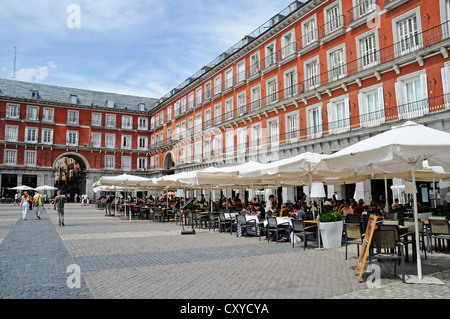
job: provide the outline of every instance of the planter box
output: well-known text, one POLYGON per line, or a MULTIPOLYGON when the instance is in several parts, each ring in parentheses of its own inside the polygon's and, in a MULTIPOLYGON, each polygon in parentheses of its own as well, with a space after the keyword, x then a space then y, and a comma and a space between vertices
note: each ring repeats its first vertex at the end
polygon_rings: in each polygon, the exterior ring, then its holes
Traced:
POLYGON ((337 248, 341 246, 342 242, 343 226, 343 221, 336 222, 319 223, 319 226, 323 247, 327 249, 337 248))

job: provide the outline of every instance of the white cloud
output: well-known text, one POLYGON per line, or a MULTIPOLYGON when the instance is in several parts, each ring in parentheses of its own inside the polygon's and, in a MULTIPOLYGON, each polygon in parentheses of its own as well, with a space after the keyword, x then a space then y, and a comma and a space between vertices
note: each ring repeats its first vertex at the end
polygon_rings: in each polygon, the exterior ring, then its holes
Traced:
POLYGON ((45 81, 49 75, 49 68, 53 69, 57 68, 55 63, 50 61, 46 66, 39 66, 32 68, 22 68, 15 72, 15 79, 20 81, 29 82, 41 83, 45 81))

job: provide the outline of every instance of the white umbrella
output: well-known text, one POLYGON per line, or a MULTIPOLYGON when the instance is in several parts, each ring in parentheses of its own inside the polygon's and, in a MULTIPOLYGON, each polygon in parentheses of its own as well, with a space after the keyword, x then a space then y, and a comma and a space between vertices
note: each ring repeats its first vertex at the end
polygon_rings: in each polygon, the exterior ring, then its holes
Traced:
POLYGON ((34 190, 34 188, 24 185, 20 185, 22 186, 18 186, 10 188, 8 189, 17 190, 21 190, 25 191, 26 190, 34 190))
MULTIPOLYGON (((352 145, 332 155, 324 160, 329 170, 337 172, 353 168, 360 172, 369 167, 375 173, 393 173, 411 171, 412 182, 414 186, 416 181, 415 175, 416 169, 423 169, 423 160, 428 160, 430 165, 450 167, 450 133, 445 132, 426 127, 409 121, 404 124, 392 128, 392 129, 352 145)), ((418 277, 419 281, 423 281, 420 254, 417 202, 417 195, 414 191, 414 210, 416 242, 418 277)))
POLYGON ((40 186, 34 189, 37 191, 57 190, 58 188, 52 186, 46 185, 42 185, 44 186, 40 186))

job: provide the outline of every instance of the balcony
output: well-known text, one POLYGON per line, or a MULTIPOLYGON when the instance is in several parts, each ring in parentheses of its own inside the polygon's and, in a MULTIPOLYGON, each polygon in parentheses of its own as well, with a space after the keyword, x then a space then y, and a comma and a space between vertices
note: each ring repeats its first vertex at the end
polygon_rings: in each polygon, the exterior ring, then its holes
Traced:
POLYGON ((409 1, 407 0, 385 0, 383 1, 384 5, 384 8, 387 10, 391 10, 409 1))
POLYGON ((325 43, 345 33, 344 16, 340 15, 320 27, 319 28, 319 36, 321 43, 325 43))
POLYGON ((308 32, 298 39, 297 41, 298 55, 302 55, 318 47, 320 44, 318 34, 319 36, 318 29, 315 29, 308 32))
POLYGON ((371 14, 376 12, 376 0, 367 0, 363 2, 362 2, 357 6, 353 7, 352 9, 348 10, 348 26, 353 29, 371 20, 372 17, 371 14))

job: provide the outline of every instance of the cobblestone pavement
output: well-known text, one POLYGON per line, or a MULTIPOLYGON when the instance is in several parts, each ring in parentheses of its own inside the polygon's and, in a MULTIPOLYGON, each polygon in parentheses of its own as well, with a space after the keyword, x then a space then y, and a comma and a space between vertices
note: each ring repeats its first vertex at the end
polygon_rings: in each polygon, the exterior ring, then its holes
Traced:
MULTIPOLYGON (((422 258, 423 274, 439 279, 444 285, 428 284, 405 284, 394 275, 392 262, 377 263, 381 270, 381 283, 379 288, 370 288, 366 281, 368 274, 364 274, 362 283, 358 283, 355 268, 357 260, 356 246, 349 247, 349 259, 345 260, 343 247, 330 250, 318 250, 315 242, 309 242, 305 251, 300 243, 293 249, 290 243, 267 242, 264 238, 251 237, 247 238, 211 230, 197 230, 196 235, 181 235, 181 227, 174 222, 164 223, 145 220, 123 220, 119 217, 106 217, 103 211, 91 206, 82 208, 79 204, 66 204, 65 227, 58 227, 56 212, 48 205, 40 220, 36 220, 33 213, 29 213, 27 220, 22 220, 20 208, 11 204, 2 204, 0 208, 0 299, 126 299, 130 298, 175 299, 326 299, 446 299, 450 297, 450 253, 434 253, 422 258), (74 270, 67 268, 71 265, 78 265, 81 275, 79 288, 69 288, 77 283, 74 270)), ((417 275, 417 268, 415 262, 407 262, 406 274, 417 275)))

